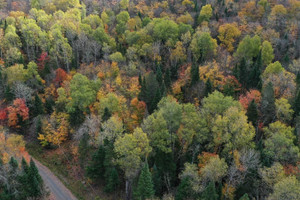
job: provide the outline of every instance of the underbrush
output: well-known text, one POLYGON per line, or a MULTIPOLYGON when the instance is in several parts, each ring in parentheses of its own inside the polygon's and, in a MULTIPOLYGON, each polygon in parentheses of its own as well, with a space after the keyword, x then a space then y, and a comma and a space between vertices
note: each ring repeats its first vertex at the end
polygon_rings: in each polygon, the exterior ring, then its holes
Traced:
POLYGON ((68 148, 68 143, 58 149, 45 149, 35 142, 31 142, 26 144, 26 148, 29 154, 44 165, 48 167, 62 182, 78 199, 83 199, 90 200, 94 199, 100 200, 104 199, 106 200, 113 199, 112 197, 104 193, 102 187, 98 185, 97 186, 91 185, 89 180, 84 176, 84 172, 79 166, 78 162, 76 162, 71 159, 71 155, 64 153, 66 148, 68 148))

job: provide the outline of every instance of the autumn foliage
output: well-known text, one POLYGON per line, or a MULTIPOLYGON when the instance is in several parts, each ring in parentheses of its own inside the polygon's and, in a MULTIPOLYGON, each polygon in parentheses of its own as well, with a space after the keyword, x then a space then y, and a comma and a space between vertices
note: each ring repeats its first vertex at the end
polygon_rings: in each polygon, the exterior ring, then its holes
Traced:
POLYGON ((26 105, 24 100, 22 99, 15 99, 12 105, 7 108, 8 112, 8 124, 10 127, 19 128, 21 128, 20 127, 19 123, 25 121, 29 119, 29 109, 26 105))
POLYGON ((49 62, 50 58, 51 57, 49 57, 47 52, 42 52, 42 53, 38 59, 37 60, 38 70, 40 71, 44 70, 46 63, 49 62))
POLYGON ((0 109, 0 121, 3 121, 7 119, 7 110, 5 107, 4 109, 0 109))
POLYGON ((244 108, 246 111, 248 107, 252 100, 254 100, 256 104, 259 104, 261 100, 261 95, 260 91, 252 89, 253 90, 248 91, 245 95, 241 95, 239 98, 239 101, 244 108))
POLYGON ((56 75, 54 81, 56 84, 61 85, 62 85, 63 82, 68 79, 68 75, 65 70, 64 70, 60 68, 59 67, 56 71, 56 75))

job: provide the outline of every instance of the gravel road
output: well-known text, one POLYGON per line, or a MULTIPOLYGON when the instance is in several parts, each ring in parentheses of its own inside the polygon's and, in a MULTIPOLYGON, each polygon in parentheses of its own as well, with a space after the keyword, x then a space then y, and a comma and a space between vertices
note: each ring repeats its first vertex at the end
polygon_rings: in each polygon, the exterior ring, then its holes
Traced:
POLYGON ((43 165, 39 162, 37 160, 33 159, 45 184, 48 188, 49 189, 51 194, 49 198, 51 200, 77 200, 77 199, 64 185, 47 167, 43 165))

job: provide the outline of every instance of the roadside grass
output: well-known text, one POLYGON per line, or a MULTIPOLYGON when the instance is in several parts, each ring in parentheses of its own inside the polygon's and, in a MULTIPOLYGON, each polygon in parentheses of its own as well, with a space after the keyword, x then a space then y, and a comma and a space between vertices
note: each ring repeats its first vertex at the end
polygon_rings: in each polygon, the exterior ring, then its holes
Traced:
MULTIPOLYGON (((38 143, 31 142, 26 144, 26 149, 30 155, 47 167, 54 173, 71 192, 80 200, 90 200, 95 199, 99 200, 104 199, 112 199, 104 194, 96 194, 93 192, 91 192, 91 188, 90 188, 84 184, 83 185, 83 180, 77 178, 69 173, 68 168, 65 163, 66 159, 62 156, 58 154, 53 152, 49 153, 49 150, 46 150, 41 147, 38 143)), ((96 190, 99 191, 99 188, 96 190)))

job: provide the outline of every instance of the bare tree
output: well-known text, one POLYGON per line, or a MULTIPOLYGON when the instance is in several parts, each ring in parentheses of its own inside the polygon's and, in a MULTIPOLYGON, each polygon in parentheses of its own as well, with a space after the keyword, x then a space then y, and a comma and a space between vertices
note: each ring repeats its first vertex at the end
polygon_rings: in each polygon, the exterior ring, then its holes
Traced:
POLYGON ((91 115, 87 116, 84 122, 79 128, 74 136, 74 138, 73 139, 78 141, 82 139, 85 134, 87 134, 90 136, 89 139, 91 141, 89 141, 91 145, 96 145, 96 139, 99 134, 100 130, 100 123, 101 121, 99 117, 94 115, 91 115))
POLYGON ((22 83, 18 82, 18 84, 17 82, 13 88, 13 92, 16 98, 19 98, 24 99, 26 104, 29 105, 30 105, 32 100, 32 96, 34 92, 31 88, 22 83))

